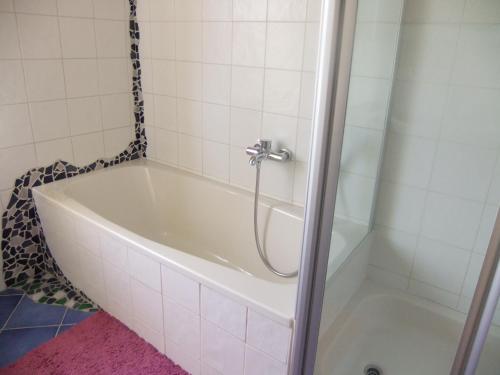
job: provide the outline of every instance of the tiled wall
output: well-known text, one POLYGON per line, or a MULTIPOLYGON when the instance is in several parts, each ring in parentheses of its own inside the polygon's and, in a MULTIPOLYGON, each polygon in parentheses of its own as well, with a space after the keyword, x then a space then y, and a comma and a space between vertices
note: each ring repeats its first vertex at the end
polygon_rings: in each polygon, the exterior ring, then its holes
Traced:
POLYGON ((403 0, 378 1, 359 0, 358 7, 346 119, 346 125, 342 153, 341 172, 335 212, 337 216, 368 225, 371 219, 376 191, 376 182, 380 166, 391 93, 393 82, 399 35, 400 35, 403 0))
POLYGON ((0 4, 0 138, 0 189, 1 199, 0 212, 6 206, 15 178, 30 168, 49 164, 59 158, 82 166, 102 156, 112 156, 123 150, 132 138, 132 113, 130 47, 128 28, 129 0, 2 0, 0 4))
POLYGON ((482 263, 500 201, 500 2, 469 0, 437 1, 407 0, 392 107, 376 215, 375 239, 370 270, 371 277, 460 310, 467 310, 482 263))
POLYGON ((143 65, 143 86, 145 94, 145 118, 149 143, 148 156, 152 159, 190 170, 203 175, 253 190, 256 169, 249 166, 244 148, 255 143, 258 137, 272 138, 276 147, 288 147, 294 153, 294 161, 287 164, 264 162, 262 186, 263 193, 288 201, 303 202, 310 131, 310 124, 320 0, 143 0, 138 3, 141 34, 141 57, 143 65))

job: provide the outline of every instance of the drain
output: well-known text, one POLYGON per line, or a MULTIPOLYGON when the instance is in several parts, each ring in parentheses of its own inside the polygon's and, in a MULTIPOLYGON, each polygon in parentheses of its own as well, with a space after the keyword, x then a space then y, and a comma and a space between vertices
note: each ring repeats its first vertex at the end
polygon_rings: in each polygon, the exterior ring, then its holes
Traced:
POLYGON ((370 364, 364 368, 364 375, 383 375, 383 374, 382 370, 378 366, 370 364))

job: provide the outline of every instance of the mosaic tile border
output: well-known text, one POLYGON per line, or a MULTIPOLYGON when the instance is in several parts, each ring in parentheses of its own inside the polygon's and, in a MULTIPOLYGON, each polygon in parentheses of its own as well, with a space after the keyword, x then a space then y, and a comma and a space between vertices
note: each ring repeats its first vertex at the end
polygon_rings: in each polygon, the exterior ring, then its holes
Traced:
POLYGON ((5 211, 2 216, 2 234, 1 247, 3 258, 3 269, 5 281, 8 287, 22 289, 34 301, 42 303, 63 305, 75 309, 87 311, 97 310, 98 306, 91 301, 84 293, 74 287, 64 275, 54 259, 46 242, 40 220, 37 213, 32 193, 32 188, 44 184, 116 165, 126 161, 142 158, 146 156, 147 142, 144 125, 144 104, 142 92, 139 47, 140 34, 136 14, 136 0, 129 0, 130 7, 129 28, 131 47, 130 56, 133 68, 132 81, 132 91, 134 99, 135 135, 134 139, 124 151, 112 158, 100 159, 84 167, 78 167, 61 160, 49 166, 32 169, 17 179, 9 202, 5 211))

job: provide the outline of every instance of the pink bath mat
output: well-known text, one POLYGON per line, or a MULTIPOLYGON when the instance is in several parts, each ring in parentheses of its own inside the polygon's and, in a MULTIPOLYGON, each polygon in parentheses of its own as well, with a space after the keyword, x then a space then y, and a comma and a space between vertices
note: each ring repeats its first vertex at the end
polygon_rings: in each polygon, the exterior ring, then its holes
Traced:
POLYGON ((5 369, 0 369, 0 375, 34 375, 86 375, 95 374, 110 375, 114 374, 125 375, 187 375, 188 373, 174 363, 118 321, 105 312, 98 312, 78 325, 35 349, 5 369))

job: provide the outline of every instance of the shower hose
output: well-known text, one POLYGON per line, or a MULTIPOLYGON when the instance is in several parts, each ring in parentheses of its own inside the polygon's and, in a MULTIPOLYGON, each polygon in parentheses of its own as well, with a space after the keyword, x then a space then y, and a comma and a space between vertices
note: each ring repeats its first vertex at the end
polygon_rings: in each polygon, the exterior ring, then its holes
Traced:
POLYGON ((273 273, 281 277, 288 278, 292 278, 297 276, 298 270, 288 273, 281 272, 276 269, 269 261, 266 254, 261 245, 258 227, 258 215, 259 197, 260 179, 261 161, 257 161, 255 165, 256 167, 256 182, 255 186, 254 207, 254 233, 256 245, 259 255, 262 261, 267 268, 273 273))

